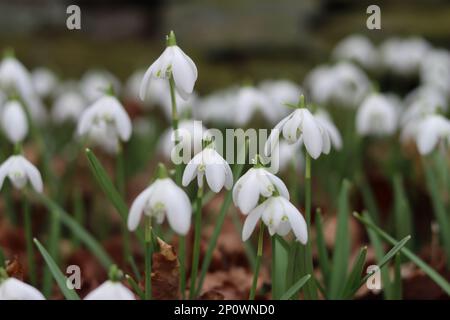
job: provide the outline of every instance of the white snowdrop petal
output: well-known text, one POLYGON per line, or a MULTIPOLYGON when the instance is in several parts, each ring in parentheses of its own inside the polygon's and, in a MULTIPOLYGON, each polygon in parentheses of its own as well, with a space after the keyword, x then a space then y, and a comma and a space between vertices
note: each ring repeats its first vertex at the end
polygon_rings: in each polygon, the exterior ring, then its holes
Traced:
POLYGON ((246 214, 256 207, 259 199, 259 188, 257 184, 258 183, 254 175, 250 175, 242 186, 240 191, 238 195, 238 206, 242 213, 246 214))
POLYGON ((312 158, 316 159, 319 157, 322 150, 322 139, 321 135, 320 130, 312 114, 308 110, 304 109, 303 110, 302 131, 304 144, 308 152, 312 158))
POLYGON ((2 282, 0 285, 0 300, 46 300, 42 293, 35 288, 15 278, 11 277, 2 282))
POLYGON ((191 222, 192 209, 190 201, 188 197, 184 191, 176 185, 173 181, 169 179, 164 180, 169 180, 167 183, 167 187, 163 196, 168 221, 172 229, 179 234, 186 235, 189 230, 191 222))
POLYGON ((270 175, 270 179, 272 183, 273 183, 280 194, 283 197, 289 200, 290 198, 289 192, 286 186, 282 180, 278 177, 275 175, 270 175))
POLYGON ((185 55, 179 47, 175 46, 174 45, 173 49, 172 74, 177 88, 181 96, 185 99, 186 96, 192 93, 195 82, 197 78, 197 70, 192 60, 185 55))
POLYGON ((43 190, 43 183, 41 175, 39 171, 33 164, 23 157, 20 156, 21 165, 23 166, 26 173, 33 188, 38 192, 42 192, 43 190))
POLYGON ((182 177, 182 185, 185 186, 185 187, 189 185, 192 180, 194 179, 197 174, 197 170, 198 164, 191 160, 188 164, 187 164, 182 177))
POLYGON ((216 192, 217 193, 221 190, 225 183, 225 172, 223 166, 219 164, 209 164, 211 165, 206 165, 205 172, 206 179, 208 184, 212 191, 216 192))
POLYGON ((306 223, 302 215, 297 208, 288 201, 284 199, 283 204, 285 209, 285 213, 289 220, 292 230, 297 238, 301 243, 306 244, 308 240, 307 228, 306 223))
POLYGON ((136 230, 137 226, 138 226, 142 216, 147 203, 153 191, 154 187, 154 185, 150 185, 152 186, 147 187, 144 191, 139 194, 133 202, 131 207, 130 210, 127 222, 128 230, 132 231, 136 230))
POLYGON ((25 112, 19 102, 15 101, 9 101, 3 106, 3 110, 2 119, 3 128, 7 136, 12 143, 17 143, 23 141, 28 132, 28 121, 25 112))
POLYGON ((8 174, 10 165, 14 158, 12 157, 10 157, 1 164, 0 169, 0 191, 2 187, 4 182, 4 181, 8 174))
POLYGON ((233 187, 233 174, 231 169, 228 163, 224 161, 225 179, 225 187, 228 191, 229 190, 233 187))
POLYGON ((152 66, 150 66, 145 73, 143 79, 142 79, 139 91, 139 96, 142 101, 145 101, 147 94, 148 87, 150 86, 150 81, 152 76, 152 72, 153 72, 152 66))
POLYGON ((102 284, 88 294, 83 300, 135 300, 135 296, 129 289, 119 282, 115 282, 108 280, 102 284))
POLYGON ((256 226, 256 225, 260 218, 262 213, 266 206, 264 203, 257 207, 252 210, 248 215, 244 223, 242 231, 242 240, 245 241, 249 239, 252 233, 256 226))

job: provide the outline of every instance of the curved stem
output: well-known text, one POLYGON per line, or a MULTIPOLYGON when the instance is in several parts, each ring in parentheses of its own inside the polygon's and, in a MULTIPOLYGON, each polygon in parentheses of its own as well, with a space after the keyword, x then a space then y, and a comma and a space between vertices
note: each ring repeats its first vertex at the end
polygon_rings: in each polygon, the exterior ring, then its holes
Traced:
POLYGON ((250 293, 249 300, 254 300, 256 291, 257 281, 258 279, 261 262, 263 250, 263 244, 264 224, 262 220, 261 219, 260 224, 258 240, 258 246, 257 251, 256 264, 253 278, 252 285, 250 293))
POLYGON ((203 188, 199 187, 197 194, 196 204, 195 223, 195 231, 194 238, 193 253, 191 273, 190 294, 189 298, 191 299, 195 298, 196 288, 196 284, 199 262, 200 247, 201 231, 201 222, 202 206, 203 188))

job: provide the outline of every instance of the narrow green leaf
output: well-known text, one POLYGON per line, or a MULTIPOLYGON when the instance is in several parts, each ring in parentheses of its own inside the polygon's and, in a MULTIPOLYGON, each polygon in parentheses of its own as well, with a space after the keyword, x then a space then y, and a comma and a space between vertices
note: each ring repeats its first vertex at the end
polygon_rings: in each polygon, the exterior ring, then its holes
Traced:
POLYGON ((338 206, 337 228, 335 240, 335 245, 333 257, 333 262, 329 288, 329 299, 338 299, 342 292, 344 283, 342 280, 346 278, 350 251, 350 242, 348 228, 349 209, 348 200, 348 196, 350 185, 348 181, 344 180, 342 184, 341 190, 339 195, 338 206))
POLYGON ((282 241, 286 241, 282 237, 278 236, 272 236, 272 268, 271 272, 272 280, 272 299, 276 300, 280 298, 286 287, 285 283, 286 277, 285 277, 287 269, 288 259, 288 252, 289 248, 284 245, 282 241))
POLYGON ((86 246, 99 261, 107 271, 113 263, 112 259, 109 256, 95 238, 82 226, 66 212, 57 204, 45 195, 40 193, 34 193, 35 195, 43 205, 47 207, 49 211, 55 213, 55 217, 59 217, 64 225, 83 242, 86 246))
POLYGON ((126 274, 125 277, 128 282, 133 289, 136 294, 138 295, 141 300, 145 300, 145 295, 143 291, 141 290, 139 286, 134 279, 130 276, 126 274))
POLYGON ((319 208, 318 210, 317 208, 315 224, 316 222, 316 239, 318 254, 318 259, 321 272, 324 281, 327 287, 329 284, 331 271, 330 262, 326 245, 323 228, 323 219, 319 208))
MULTIPOLYGON (((450 296, 450 285, 447 280, 411 251, 406 248, 402 248, 400 252, 406 256, 406 257, 420 268, 426 274, 450 296)), ((369 228, 376 232, 378 236, 392 245, 394 245, 398 242, 396 240, 373 223, 364 216, 359 215, 358 213, 354 213, 355 217, 369 228)))
POLYGON ((380 215, 378 207, 376 203, 375 197, 371 188, 365 178, 361 183, 361 190, 365 206, 366 206, 371 217, 375 222, 375 223, 379 223, 380 219, 380 215))
POLYGON ((312 275, 308 274, 301 278, 291 287, 280 297, 280 300, 288 300, 294 296, 298 291, 302 289, 302 288, 308 281, 311 277, 311 276, 312 275))
MULTIPOLYGON (((412 235, 412 219, 411 212, 408 200, 404 189, 402 176, 400 174, 396 174, 393 179, 394 193, 394 210, 396 237, 401 239, 407 235, 412 235)), ((411 240, 408 244, 408 247, 411 248, 412 242, 411 240)))
POLYGON ((364 266, 366 259, 367 249, 366 245, 365 247, 361 248, 350 273, 345 284, 343 292, 343 297, 347 299, 348 298, 352 298, 352 297, 348 295, 351 293, 353 288, 358 284, 362 276, 364 266))
POLYGON ((67 279, 58 267, 52 258, 47 251, 36 238, 33 240, 45 261, 51 272, 65 298, 69 300, 80 300, 80 298, 77 294, 73 289, 69 289, 67 285, 67 279))
POLYGON ((394 267, 395 273, 394 271, 393 290, 393 299, 397 300, 401 300, 402 298, 402 287, 401 266, 401 257, 400 253, 397 253, 394 260, 394 267))

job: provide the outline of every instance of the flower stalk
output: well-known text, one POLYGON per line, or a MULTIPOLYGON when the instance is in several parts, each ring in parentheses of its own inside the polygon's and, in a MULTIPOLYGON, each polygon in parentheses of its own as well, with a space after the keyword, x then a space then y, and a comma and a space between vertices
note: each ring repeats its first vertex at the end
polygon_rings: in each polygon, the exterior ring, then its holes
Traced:
POLYGON ((152 300, 152 287, 151 283, 152 263, 152 236, 151 217, 146 216, 145 218, 145 300, 152 300))
POLYGON ((197 193, 196 203, 195 224, 195 228, 193 252, 191 275, 190 294, 189 298, 194 300, 196 292, 196 283, 199 264, 200 247, 201 233, 201 225, 202 205, 203 191, 203 187, 199 187, 197 193))
POLYGON ((261 262, 263 251, 263 244, 264 226, 264 222, 261 220, 260 222, 258 240, 257 254, 254 274, 252 282, 252 286, 250 291, 249 300, 254 300, 255 298, 257 283, 261 262))
POLYGON ((36 271, 34 257, 34 248, 32 232, 32 220, 31 215, 30 204, 28 200, 25 196, 23 199, 23 204, 24 224, 26 241, 27 259, 29 272, 30 282, 35 286, 37 281, 36 276, 36 271))

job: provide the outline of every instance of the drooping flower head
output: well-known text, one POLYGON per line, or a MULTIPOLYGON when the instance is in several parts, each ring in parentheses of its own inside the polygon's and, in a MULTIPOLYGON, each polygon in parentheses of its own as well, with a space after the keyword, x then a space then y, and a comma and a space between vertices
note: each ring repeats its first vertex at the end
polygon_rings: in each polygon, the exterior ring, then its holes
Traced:
POLYGON ((35 288, 15 278, 8 276, 3 268, 0 268, 0 300, 46 300, 42 293, 35 288))
POLYGON ((28 122, 27 117, 22 105, 16 100, 9 100, 4 106, 1 115, 1 120, 3 129, 6 135, 12 144, 16 144, 24 140, 28 132, 28 122))
POLYGON ((14 187, 18 189, 22 189, 27 183, 29 181, 34 189, 38 192, 43 192, 43 184, 40 172, 34 165, 21 155, 13 155, 1 164, 0 169, 0 189, 2 188, 5 178, 8 177, 14 186, 14 187))
POLYGON ((84 300, 136 300, 134 295, 132 291, 125 286, 120 282, 123 277, 122 271, 118 269, 116 265, 112 265, 110 269, 109 275, 109 279, 85 296, 84 300))
POLYGON ((428 115, 419 123, 418 128, 416 135, 416 141, 419 152, 423 155, 430 154, 440 143, 444 148, 450 146, 450 120, 440 115, 434 114, 436 115, 428 115))
POLYGON ((140 96, 141 100, 145 99, 148 88, 152 79, 169 79, 172 77, 175 84, 175 88, 182 98, 186 100, 193 90, 198 75, 197 68, 194 62, 177 46, 174 32, 172 30, 167 37, 167 47, 161 55, 149 68, 146 72, 142 81, 140 91, 140 96))
POLYGON ((356 119, 356 130, 361 135, 369 135, 384 136, 393 134, 397 128, 398 116, 397 110, 395 104, 387 96, 380 94, 372 94, 364 100, 357 112, 356 119))

